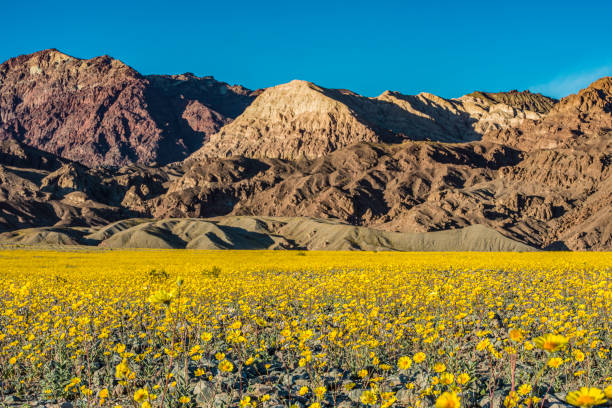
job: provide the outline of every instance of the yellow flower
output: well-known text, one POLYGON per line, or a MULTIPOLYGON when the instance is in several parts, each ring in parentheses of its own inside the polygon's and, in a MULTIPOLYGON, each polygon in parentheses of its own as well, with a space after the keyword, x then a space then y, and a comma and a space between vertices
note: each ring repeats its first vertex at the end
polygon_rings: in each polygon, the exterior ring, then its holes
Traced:
POLYGON ((508 396, 505 397, 504 402, 504 406, 507 408, 513 408, 517 406, 520 399, 519 395, 514 391, 511 391, 508 396))
POLYGON ((412 362, 411 358, 407 356, 404 356, 399 358, 397 365, 400 370, 406 370, 410 368, 412 364, 412 362))
POLYGON ((476 349, 479 351, 481 351, 485 349, 491 345, 490 340, 485 338, 485 339, 482 340, 477 344, 476 349))
POLYGON ((470 381, 471 377, 466 373, 461 373, 457 378, 457 383, 461 385, 465 385, 466 384, 470 381))
POLYGON ((509 339, 515 342, 521 342, 524 338, 524 334, 522 330, 516 329, 511 329, 509 332, 509 339))
POLYGON ((453 383, 454 381, 454 375, 451 373, 443 373, 440 377, 440 383, 444 385, 449 385, 453 383))
POLYGON ((321 408, 321 406, 319 402, 316 402, 311 404, 310 403, 309 408, 321 408))
POLYGON ((566 346, 568 342, 567 338, 561 335, 549 334, 545 334, 547 335, 538 337, 533 340, 536 346, 541 349, 547 352, 553 352, 561 349, 566 346))
POLYGON ((310 389, 306 386, 302 386, 299 391, 298 394, 301 396, 303 396, 307 394, 309 390, 310 389))
POLYGON ((445 371, 446 369, 446 368, 445 364, 441 363, 436 363, 434 366, 434 371, 438 373, 441 373, 445 371))
POLYGON ((145 401, 141 404, 140 408, 152 408, 151 404, 147 401, 145 401))
POLYGON ((179 402, 183 404, 189 403, 191 400, 191 398, 187 396, 182 396, 179 398, 179 402))
POLYGON ((612 399, 612 385, 608 385, 604 390, 604 392, 607 398, 612 399))
MULTIPOLYGON (((468 377, 480 359, 506 370, 513 354, 520 354, 521 364, 513 391, 521 397, 517 406, 540 407, 533 398, 539 385, 561 379, 567 393, 586 385, 610 392, 612 348, 607 330, 612 253, 521 254, 412 254, 312 253, 302 258, 290 252, 274 254, 259 252, 234 252, 98 251, 81 253, 0 251, 2 270, 0 277, 0 371, 12 378, 11 388, 27 390, 42 397, 89 401, 90 408, 113 407, 115 395, 125 407, 158 406, 164 392, 164 404, 177 408, 196 405, 195 395, 187 392, 170 361, 189 361, 191 376, 213 388, 224 382, 236 383, 238 372, 259 369, 272 374, 268 353, 276 353, 292 366, 302 359, 312 381, 292 388, 288 405, 331 404, 338 391, 361 388, 355 402, 365 408, 359 399, 365 389, 375 394, 377 402, 367 408, 404 405, 414 408, 431 407, 445 390, 461 397, 461 406, 480 399, 480 386, 468 377), (45 382, 27 380, 28 373, 42 374, 56 355, 66 359, 67 379, 51 390, 45 382), (99 384, 71 381, 72 376, 87 374, 87 359, 97 355, 109 364, 111 379, 99 384), (351 367, 355 385, 340 380, 318 400, 314 391, 331 372, 351 367), (177 293, 168 306, 148 302, 159 289, 177 293), (222 276, 200 276, 201 265, 218 264, 225 271, 222 276), (162 265, 171 268, 166 277, 143 272, 162 265), (147 390, 149 396, 139 403, 132 398, 139 388, 147 390), (449 362, 444 371, 436 372, 433 364, 449 362), (395 403, 388 392, 405 390, 395 403), (229 373, 218 368, 226 361, 234 366, 229 373), (399 383, 393 379, 397 373, 411 373, 399 383), (19 293, 25 282, 30 282, 26 298, 19 293), (112 379, 124 393, 110 392, 112 379), (173 282, 180 274, 186 278, 180 288, 173 282), (556 335, 567 339, 567 343, 550 341, 556 335), (307 384, 309 392, 299 397, 300 388, 307 384), (190 396, 191 402, 180 404, 180 396, 190 396), (486 316, 489 311, 501 315, 489 320, 486 316), (361 380, 356 373, 365 368, 367 373, 361 380), (217 367, 203 365, 211 358, 217 367), (537 348, 533 339, 542 335, 537 348), (481 351, 475 349, 482 340, 481 351)), ((260 408, 276 399, 261 403, 263 393, 251 394, 254 379, 246 371, 241 390, 251 397, 248 408, 260 408)), ((517 399, 506 390, 494 408, 514 405, 517 399)), ((588 408, 612 407, 609 403, 588 408)), ((230 404, 237 408, 240 398, 230 404)))
POLYGON ((314 393, 319 400, 323 398, 323 397, 327 391, 326 387, 322 386, 315 388, 314 393))
POLYGON ((149 296, 149 302, 153 303, 162 304, 166 306, 169 306, 176 296, 175 292, 174 291, 168 292, 162 289, 154 293, 149 296))
POLYGON ((385 393, 381 393, 381 398, 383 401, 387 401, 393 398, 394 397, 394 393, 392 392, 383 392, 385 393))
POLYGON ((115 375, 117 379, 123 379, 127 378, 130 371, 127 363, 127 359, 123 358, 122 362, 116 366, 116 370, 115 375))
POLYGON ((232 372, 234 367, 232 363, 227 360, 222 360, 221 362, 220 360, 218 367, 220 371, 227 372, 232 372))
POLYGON ((559 357, 553 357, 547 362, 547 366, 551 368, 557 368, 563 364, 563 359, 559 357))
POLYGON ((80 383, 81 381, 82 380, 78 377, 75 377, 71 379, 69 384, 65 387, 67 388, 71 388, 75 386, 75 385, 80 383))
POLYGON ((364 405, 375 405, 377 401, 377 395, 373 391, 367 390, 362 393, 360 400, 364 405))
POLYGON ((426 354, 422 352, 417 352, 413 357, 413 361, 418 364, 419 364, 425 360, 426 358, 426 354))
POLYGON ((381 404, 381 408, 388 408, 392 406, 397 400, 398 399, 394 396, 392 396, 392 397, 385 401, 381 404))
POLYGON ((567 402, 572 405, 577 406, 582 408, 586 408, 602 404, 606 402, 605 395, 600 389, 592 387, 591 388, 583 387, 579 390, 568 393, 567 398, 567 402))
POLYGON ((368 374, 368 371, 365 369, 363 369, 361 370, 356 374, 361 378, 365 378, 368 374))
POLYGON ((225 358, 225 354, 221 352, 219 352, 215 354, 215 358, 219 361, 224 360, 225 358))
POLYGON ((149 395, 147 389, 138 389, 134 394, 134 398, 133 396, 134 401, 141 403, 148 399, 149 395))
POLYGON ((245 396, 240 402, 239 408, 246 408, 251 406, 251 397, 247 396, 245 396))
POLYGON ((580 350, 577 349, 573 351, 572 354, 574 358, 577 362, 581 362, 584 361, 585 357, 584 353, 580 350))
POLYGON ((522 396, 525 396, 530 394, 532 390, 532 386, 529 384, 524 384, 520 386, 519 385, 517 392, 518 390, 518 394, 522 396))
POLYGON ((454 392, 445 392, 439 396, 436 401, 435 406, 437 408, 460 408, 460 397, 454 392))

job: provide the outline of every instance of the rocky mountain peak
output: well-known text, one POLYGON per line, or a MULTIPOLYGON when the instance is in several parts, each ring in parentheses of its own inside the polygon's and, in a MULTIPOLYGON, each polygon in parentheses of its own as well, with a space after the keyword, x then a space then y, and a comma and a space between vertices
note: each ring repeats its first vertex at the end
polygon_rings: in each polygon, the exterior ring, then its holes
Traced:
POLYGON ((133 163, 147 164, 180 161, 202 146, 207 139, 244 110, 253 98, 246 88, 234 87, 207 77, 199 78, 191 75, 175 76, 144 76, 124 63, 107 55, 86 59, 75 58, 53 49, 13 58, 0 65, 0 139, 11 138, 40 149, 89 166, 104 165, 118 166, 133 163))
POLYGON ((4 82, 17 80, 26 81, 39 86, 45 86, 51 84, 57 87, 75 86, 81 88, 88 85, 100 85, 105 82, 131 80, 141 77, 139 73, 124 63, 107 55, 86 59, 81 59, 70 56, 55 49, 48 49, 28 55, 23 55, 9 60, 0 65, 0 76, 4 82))
POLYGON ((465 95, 480 99, 487 103, 497 104, 502 103, 517 109, 526 110, 543 114, 547 114, 558 101, 556 99, 548 97, 538 93, 533 93, 528 90, 522 91, 512 90, 508 92, 497 92, 495 93, 478 91, 465 95))
POLYGON ((599 149, 604 149, 612 143, 609 138, 612 133, 612 77, 604 77, 594 82, 586 88, 581 90, 577 93, 563 98, 553 106, 547 114, 540 118, 525 121, 518 126, 497 131, 486 135, 487 139, 510 145, 525 150, 572 148, 589 149, 589 146, 597 145, 599 149))
POLYGON ((587 113, 590 115, 602 113, 612 113, 612 77, 608 76, 600 79, 590 84, 587 88, 583 89, 576 94, 570 95, 562 99, 556 109, 557 112, 569 111, 577 111, 587 113))

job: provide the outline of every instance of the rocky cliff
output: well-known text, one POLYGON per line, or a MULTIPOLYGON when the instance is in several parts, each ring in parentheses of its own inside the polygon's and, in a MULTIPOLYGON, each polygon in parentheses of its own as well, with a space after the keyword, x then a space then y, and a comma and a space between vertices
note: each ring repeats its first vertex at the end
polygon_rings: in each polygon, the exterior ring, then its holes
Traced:
POLYGON ((144 76, 118 60, 105 56, 85 60, 72 57, 52 49, 11 59, 0 65, 0 138, 12 138, 39 149, 89 166, 164 163, 180 161, 202 146, 208 137, 241 113, 252 100, 251 91, 238 86, 231 86, 208 77, 199 78, 190 74, 170 76, 144 76))

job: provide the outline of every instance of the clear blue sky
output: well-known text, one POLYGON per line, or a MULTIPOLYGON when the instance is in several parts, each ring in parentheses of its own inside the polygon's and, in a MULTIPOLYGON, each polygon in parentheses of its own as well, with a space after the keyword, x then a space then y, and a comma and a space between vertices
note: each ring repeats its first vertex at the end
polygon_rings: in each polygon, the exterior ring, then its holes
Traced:
POLYGON ((252 89, 271 86, 298 78, 312 81, 326 87, 347 88, 368 96, 375 96, 388 89, 410 94, 426 91, 446 97, 456 97, 474 90, 494 91, 527 88, 558 97, 577 91, 599 76, 612 75, 612 1, 460 1, 360 1, 177 1, 36 1, 5 1, 2 8, 0 60, 47 48, 55 48, 82 59, 104 54, 118 58, 143 73, 175 73, 192 72, 198 75, 212 75, 223 81, 242 84, 252 89))

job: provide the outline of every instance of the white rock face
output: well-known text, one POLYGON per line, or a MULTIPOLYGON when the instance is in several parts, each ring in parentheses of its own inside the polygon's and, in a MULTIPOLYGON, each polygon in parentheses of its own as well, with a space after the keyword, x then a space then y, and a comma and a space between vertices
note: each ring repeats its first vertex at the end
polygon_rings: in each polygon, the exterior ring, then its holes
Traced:
POLYGON ((327 90, 308 82, 295 80, 289 83, 270 88, 263 92, 238 118, 215 134, 195 156, 222 156, 242 155, 252 157, 272 157, 286 159, 293 159, 301 157, 313 158, 334 150, 341 146, 346 146, 361 141, 378 141, 379 137, 376 131, 364 121, 360 120, 350 106, 339 99, 336 91, 327 90))

